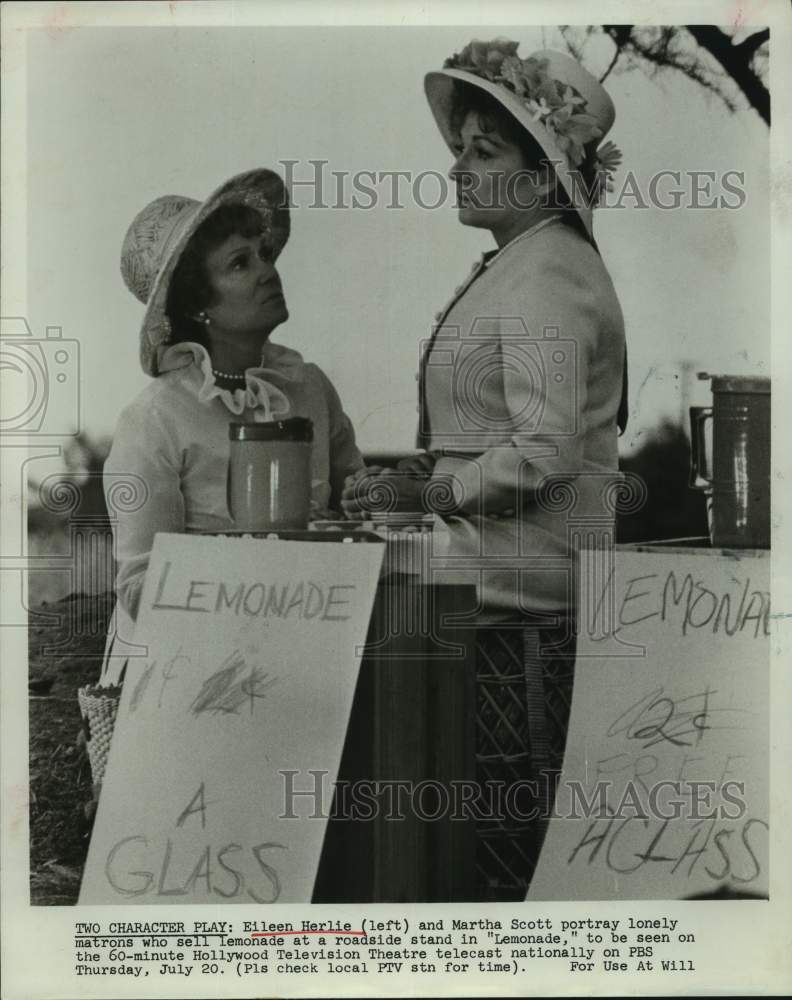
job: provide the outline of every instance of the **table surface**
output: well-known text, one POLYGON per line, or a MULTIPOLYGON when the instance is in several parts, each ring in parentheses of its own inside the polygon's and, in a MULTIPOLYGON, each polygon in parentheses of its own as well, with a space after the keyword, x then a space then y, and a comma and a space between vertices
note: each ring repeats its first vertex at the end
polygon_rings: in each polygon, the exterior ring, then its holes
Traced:
POLYGON ((683 554, 690 555, 724 557, 738 560, 742 558, 769 558, 771 549, 745 549, 713 547, 708 538, 683 538, 675 539, 619 544, 615 546, 616 551, 627 551, 664 554, 683 554))

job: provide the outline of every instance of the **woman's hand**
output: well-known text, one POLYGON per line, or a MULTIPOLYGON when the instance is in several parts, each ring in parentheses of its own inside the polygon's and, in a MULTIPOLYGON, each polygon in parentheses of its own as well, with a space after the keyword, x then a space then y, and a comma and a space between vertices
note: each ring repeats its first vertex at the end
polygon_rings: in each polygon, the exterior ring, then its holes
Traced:
POLYGON ((368 486, 361 481, 376 477, 384 471, 383 467, 377 466, 365 466, 353 474, 346 477, 341 497, 341 509, 345 517, 350 520, 363 520, 366 516, 360 500, 368 493, 368 486))
POLYGON ((396 465, 399 471, 425 474, 431 475, 437 460, 437 455, 429 452, 422 452, 414 456, 402 460, 396 465))
POLYGON ((427 471, 417 472, 375 467, 368 467, 360 473, 346 479, 341 502, 342 508, 347 518, 360 520, 375 512, 392 512, 423 511, 423 491, 428 478, 427 471))

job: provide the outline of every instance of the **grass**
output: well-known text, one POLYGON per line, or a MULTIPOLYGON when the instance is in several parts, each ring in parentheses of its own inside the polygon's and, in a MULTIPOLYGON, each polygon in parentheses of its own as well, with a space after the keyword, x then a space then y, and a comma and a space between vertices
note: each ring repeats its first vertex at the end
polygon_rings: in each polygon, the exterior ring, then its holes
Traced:
POLYGON ((99 594, 112 590, 114 583, 112 564, 106 551, 107 539, 98 531, 91 539, 90 545, 83 549, 71 540, 68 524, 59 524, 29 533, 27 537, 27 555, 29 560, 28 583, 28 602, 30 607, 46 604, 51 604, 66 598, 75 590, 99 594), (64 559, 64 568, 54 568, 53 563, 58 559, 64 559))

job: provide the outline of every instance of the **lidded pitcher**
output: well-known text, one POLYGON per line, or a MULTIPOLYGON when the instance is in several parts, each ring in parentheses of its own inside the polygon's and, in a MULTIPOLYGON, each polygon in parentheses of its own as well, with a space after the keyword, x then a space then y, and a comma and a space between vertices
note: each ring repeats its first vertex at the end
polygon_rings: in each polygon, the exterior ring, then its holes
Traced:
POLYGON ((712 545, 718 547, 749 548, 770 548, 770 496, 771 474, 770 449, 770 378, 754 376, 711 375, 700 372, 699 379, 711 379, 713 399, 712 407, 690 407, 691 431, 691 463, 690 486, 706 493, 712 545), (706 430, 711 422, 711 447, 706 430))
POLYGON ((311 458, 314 424, 307 418, 294 417, 285 420, 251 423, 231 423, 229 427, 230 455, 228 478, 228 502, 229 512, 237 530, 253 532, 306 529, 309 521, 311 494, 311 458))

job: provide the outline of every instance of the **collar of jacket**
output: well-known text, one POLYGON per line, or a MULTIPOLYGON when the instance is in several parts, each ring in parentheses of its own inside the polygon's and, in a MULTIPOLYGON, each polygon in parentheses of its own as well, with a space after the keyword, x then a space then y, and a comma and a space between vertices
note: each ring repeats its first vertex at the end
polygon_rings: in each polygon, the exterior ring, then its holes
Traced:
POLYGON ((442 326, 449 312, 459 299, 463 296, 474 280, 517 244, 533 236, 542 229, 561 219, 559 214, 554 213, 519 234, 498 250, 482 253, 478 261, 474 263, 471 272, 462 284, 456 288, 454 294, 442 310, 436 314, 430 338, 424 345, 421 356, 417 378, 418 382, 418 406, 419 424, 416 435, 416 447, 425 448, 429 435, 424 394, 425 390, 424 378, 425 374, 426 360, 436 338, 438 331, 442 326))
POLYGON ((555 213, 541 220, 526 230, 520 233, 502 247, 493 253, 483 254, 481 260, 487 269, 510 249, 519 243, 535 235, 536 233, 562 218, 559 213, 555 213))
POLYGON ((433 333, 442 325, 449 311, 464 294, 475 279, 485 270, 489 268, 516 245, 531 238, 543 229, 561 219, 561 214, 555 213, 536 223, 516 236, 502 247, 496 250, 482 253, 479 259, 473 265, 470 273, 463 283, 455 289, 454 294, 441 311, 436 314, 433 333))

